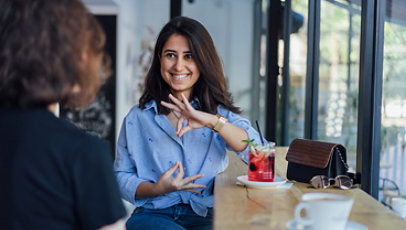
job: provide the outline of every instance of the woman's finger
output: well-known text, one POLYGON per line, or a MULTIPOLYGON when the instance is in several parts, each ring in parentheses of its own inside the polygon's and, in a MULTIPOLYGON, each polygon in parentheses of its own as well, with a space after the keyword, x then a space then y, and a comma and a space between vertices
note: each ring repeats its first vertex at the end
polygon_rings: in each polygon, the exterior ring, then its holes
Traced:
POLYGON ((191 189, 186 189, 182 191, 184 191, 191 192, 197 194, 201 194, 201 192, 197 190, 191 189))
POLYGON ((182 179, 184 175, 184 170, 182 165, 179 161, 178 163, 178 167, 179 169, 178 173, 175 178, 178 179, 182 179))
POLYGON ((206 186, 202 184, 198 184, 190 183, 186 185, 185 184, 184 189, 206 189, 206 186))
POLYGON ((183 102, 185 106, 188 110, 194 110, 194 109, 190 104, 188 100, 184 94, 182 92, 181 96, 183 100, 183 102))
POLYGON ((181 113, 181 111, 178 106, 175 105, 164 101, 161 101, 161 105, 167 108, 177 112, 177 113, 181 113))
POLYGON ((191 184, 188 184, 184 186, 183 186, 182 190, 193 190, 202 189, 206 189, 206 186, 201 184, 195 184, 189 183, 191 184))
MULTIPOLYGON (((185 183, 186 184, 190 184, 191 182, 203 177, 204 177, 204 174, 197 174, 190 176, 183 179, 185 183)), ((197 185, 199 184, 195 184, 193 185, 197 185)))
POLYGON ((179 133, 182 128, 182 125, 185 120, 185 118, 181 117, 180 117, 177 124, 177 135, 179 133))
POLYGON ((186 133, 187 132, 193 129, 191 127, 190 125, 187 125, 185 126, 179 130, 177 132, 177 136, 180 137, 186 133))
POLYGON ((185 105, 177 98, 175 97, 171 94, 169 94, 169 97, 174 104, 178 106, 181 110, 184 110, 185 109, 185 105))
POLYGON ((178 160, 173 166, 163 173, 163 175, 166 174, 164 175, 170 174, 168 175, 173 175, 178 168, 180 163, 178 160))

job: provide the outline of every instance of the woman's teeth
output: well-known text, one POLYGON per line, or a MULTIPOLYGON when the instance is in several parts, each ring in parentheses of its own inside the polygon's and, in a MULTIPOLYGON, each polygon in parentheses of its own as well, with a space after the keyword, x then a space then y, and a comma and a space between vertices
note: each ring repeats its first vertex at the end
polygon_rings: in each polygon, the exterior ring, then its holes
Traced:
POLYGON ((174 75, 172 76, 176 79, 182 79, 187 77, 189 75, 174 75))

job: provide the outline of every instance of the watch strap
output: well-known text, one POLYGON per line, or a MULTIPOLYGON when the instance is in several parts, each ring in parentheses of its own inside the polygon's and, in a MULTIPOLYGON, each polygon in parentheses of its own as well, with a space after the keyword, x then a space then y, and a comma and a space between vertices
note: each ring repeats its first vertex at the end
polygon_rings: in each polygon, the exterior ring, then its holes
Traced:
POLYGON ((218 114, 216 115, 218 118, 217 123, 215 125, 212 130, 216 132, 220 132, 220 131, 223 127, 227 121, 228 120, 224 117, 218 114))

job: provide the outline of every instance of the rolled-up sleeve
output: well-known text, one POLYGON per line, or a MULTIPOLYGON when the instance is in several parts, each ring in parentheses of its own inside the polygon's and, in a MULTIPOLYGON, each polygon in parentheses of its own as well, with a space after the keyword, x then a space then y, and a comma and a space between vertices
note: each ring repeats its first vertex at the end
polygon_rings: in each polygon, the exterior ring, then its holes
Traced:
POLYGON ((135 194, 140 183, 145 181, 147 181, 138 177, 137 170, 133 161, 134 161, 130 156, 128 145, 128 141, 127 122, 131 122, 126 119, 125 118, 123 122, 120 132, 117 145, 117 155, 115 160, 114 167, 115 172, 119 186, 123 198, 136 206, 140 206, 147 202, 147 199, 141 200, 135 200, 135 194))

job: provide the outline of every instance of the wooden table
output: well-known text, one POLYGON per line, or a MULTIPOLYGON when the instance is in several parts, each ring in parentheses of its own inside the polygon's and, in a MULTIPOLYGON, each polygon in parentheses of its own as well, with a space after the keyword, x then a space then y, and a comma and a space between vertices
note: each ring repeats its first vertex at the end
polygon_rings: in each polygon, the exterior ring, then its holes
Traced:
MULTIPOLYGON (((248 167, 236 157, 234 153, 229 153, 230 161, 228 169, 224 172, 218 175, 215 180, 214 217, 214 230, 263 229, 287 229, 285 225, 287 221, 293 218, 294 208, 299 201, 302 194, 310 192, 326 192, 343 194, 354 198, 354 204, 352 208, 349 220, 360 223, 366 226, 371 230, 377 229, 406 229, 406 222, 379 202, 360 189, 342 190, 333 188, 325 189, 318 189, 308 188, 308 184, 295 182, 290 189, 258 189, 248 188, 240 185, 236 185, 236 176, 247 174, 248 167)), ((286 177, 286 170, 287 164, 285 157, 287 151, 287 147, 278 147, 276 150, 276 175, 282 177, 286 177)))

